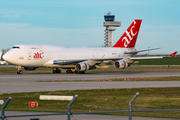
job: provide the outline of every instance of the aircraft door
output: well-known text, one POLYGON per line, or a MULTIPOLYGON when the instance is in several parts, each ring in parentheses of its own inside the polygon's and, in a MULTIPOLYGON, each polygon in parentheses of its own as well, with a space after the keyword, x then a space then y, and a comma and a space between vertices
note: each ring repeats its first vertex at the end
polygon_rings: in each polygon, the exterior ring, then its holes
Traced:
POLYGON ((31 60, 32 58, 32 57, 31 53, 28 53, 28 60, 31 60))

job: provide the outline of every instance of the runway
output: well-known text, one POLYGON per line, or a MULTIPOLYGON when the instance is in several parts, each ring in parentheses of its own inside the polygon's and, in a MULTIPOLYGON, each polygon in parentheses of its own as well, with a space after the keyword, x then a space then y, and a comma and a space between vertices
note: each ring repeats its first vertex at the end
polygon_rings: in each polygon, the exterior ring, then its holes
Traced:
POLYGON ((112 82, 110 81, 106 82, 36 82, 34 81, 43 80, 61 80, 59 79, 66 80, 89 80, 100 79, 121 78, 131 78, 150 77, 154 77, 179 76, 180 72, 122 72, 120 73, 114 72, 112 73, 97 73, 77 74, 24 74, 20 75, 14 74, 1 74, 0 77, 0 93, 9 93, 9 90, 11 93, 24 92, 47 91, 63 90, 67 90, 88 89, 100 89, 122 88, 133 88, 154 87, 180 87, 180 81, 133 81, 135 82, 130 81, 126 81, 116 82, 118 81, 112 82))

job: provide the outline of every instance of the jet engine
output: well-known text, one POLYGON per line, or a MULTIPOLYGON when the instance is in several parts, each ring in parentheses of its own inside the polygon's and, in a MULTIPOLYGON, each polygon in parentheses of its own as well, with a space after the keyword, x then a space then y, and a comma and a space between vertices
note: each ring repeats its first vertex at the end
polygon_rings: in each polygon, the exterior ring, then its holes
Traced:
POLYGON ((123 69, 124 69, 128 67, 128 63, 126 61, 118 60, 120 61, 116 61, 114 65, 116 67, 114 68, 120 69, 118 68, 123 69))
POLYGON ((76 64, 75 70, 76 69, 78 71, 86 71, 90 69, 90 66, 86 63, 80 63, 76 64))
POLYGON ((37 69, 39 67, 23 67, 25 68, 23 69, 28 71, 37 69))

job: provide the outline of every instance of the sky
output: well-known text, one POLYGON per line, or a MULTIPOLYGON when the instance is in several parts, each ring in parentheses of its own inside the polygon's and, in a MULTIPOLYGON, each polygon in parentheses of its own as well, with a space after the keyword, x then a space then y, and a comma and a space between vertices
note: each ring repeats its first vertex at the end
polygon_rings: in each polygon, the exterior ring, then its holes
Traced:
POLYGON ((180 46, 180 1, 178 0, 110 0, 0 0, 0 49, 10 48, 14 45, 21 44, 45 44, 56 45, 66 47, 96 47, 103 46, 104 42, 104 33, 105 27, 103 27, 104 16, 111 10, 111 14, 115 15, 115 21, 121 21, 121 26, 117 28, 117 30, 113 32, 113 44, 115 44, 121 36, 126 30, 133 21, 135 19, 142 19, 142 23, 136 44, 136 47, 140 50, 151 48, 163 47, 162 49, 154 51, 148 52, 151 54, 169 54, 175 51, 180 51, 179 44, 180 46))

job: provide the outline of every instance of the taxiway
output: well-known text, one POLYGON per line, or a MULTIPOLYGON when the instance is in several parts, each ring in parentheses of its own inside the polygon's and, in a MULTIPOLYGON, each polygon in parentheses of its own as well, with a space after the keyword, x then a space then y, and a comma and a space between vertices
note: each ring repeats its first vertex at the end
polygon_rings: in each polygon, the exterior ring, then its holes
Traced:
POLYGON ((101 82, 36 82, 34 81, 45 80, 61 80, 59 79, 66 80, 92 80, 101 79, 122 78, 132 78, 153 77, 159 77, 176 76, 180 76, 180 72, 122 72, 120 73, 115 72, 111 73, 97 73, 77 74, 24 74, 20 75, 14 74, 1 74, 0 77, 0 93, 9 93, 9 90, 11 93, 22 92, 26 92, 45 91, 66 90, 88 89, 99 89, 124 88, 133 88, 154 87, 180 87, 180 81, 124 81, 116 82, 118 81, 111 82, 113 81, 101 82))

